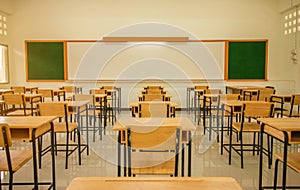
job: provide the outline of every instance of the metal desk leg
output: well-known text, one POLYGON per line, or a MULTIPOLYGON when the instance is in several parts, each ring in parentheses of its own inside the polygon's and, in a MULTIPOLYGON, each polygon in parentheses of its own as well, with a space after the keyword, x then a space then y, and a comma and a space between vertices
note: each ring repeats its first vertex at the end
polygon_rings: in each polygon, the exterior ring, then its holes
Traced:
POLYGON ((191 172, 192 158, 192 144, 191 131, 189 131, 189 136, 188 134, 189 138, 188 136, 189 139, 188 148, 189 146, 188 151, 188 177, 191 177, 191 172))
POLYGON ((119 131, 118 134, 118 141, 117 150, 118 148, 117 155, 117 163, 118 161, 117 165, 118 163, 117 170, 117 176, 120 177, 121 177, 121 131, 119 131))

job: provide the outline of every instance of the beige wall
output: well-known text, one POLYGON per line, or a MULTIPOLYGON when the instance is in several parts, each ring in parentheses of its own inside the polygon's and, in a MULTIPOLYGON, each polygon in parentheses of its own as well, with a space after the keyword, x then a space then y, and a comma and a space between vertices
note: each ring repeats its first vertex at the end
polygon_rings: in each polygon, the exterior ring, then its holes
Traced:
MULTIPOLYGON (((294 64, 290 62, 288 50, 293 42, 282 34, 282 21, 280 12, 290 6, 286 0, 192 0, 153 0, 149 1, 133 0, 84 0, 0 0, 0 8, 9 14, 9 32, 8 41, 10 52, 10 64, 11 84, 24 84, 29 86, 52 87, 58 87, 63 83, 26 83, 25 68, 24 40, 47 39, 63 40, 78 39, 100 39, 104 36, 116 34, 120 31, 124 32, 124 28, 129 28, 129 34, 131 26, 142 23, 158 23, 172 26, 188 33, 196 39, 206 40, 247 39, 269 39, 269 50, 268 81, 256 84, 261 85, 269 84, 277 86, 278 92, 291 92, 300 91, 299 83, 300 79, 298 72, 300 64, 294 64)), ((195 84, 188 82, 170 81, 168 86, 179 87, 178 93, 172 95, 179 97, 175 100, 184 108, 186 87, 195 84)), ((145 28, 140 35, 175 35, 166 30, 145 28)), ((130 85, 124 82, 120 84, 124 89, 124 97, 130 96, 130 85)), ((184 67, 185 72, 196 72, 192 67, 184 67)), ((79 83, 86 88, 90 86, 86 83, 79 83)), ((123 106, 127 107, 128 101, 123 102, 123 106)), ((109 68, 110 72, 114 72, 114 68, 109 68)), ((246 84, 234 82, 230 84, 246 84)), ((212 85, 220 81, 213 81, 212 85)), ((222 86, 224 84, 216 84, 222 86)))

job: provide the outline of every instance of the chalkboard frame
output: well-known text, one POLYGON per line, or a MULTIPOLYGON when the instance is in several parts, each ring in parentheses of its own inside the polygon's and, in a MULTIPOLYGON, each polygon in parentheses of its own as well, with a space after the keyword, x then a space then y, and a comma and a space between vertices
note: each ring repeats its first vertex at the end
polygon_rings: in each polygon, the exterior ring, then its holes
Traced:
MULTIPOLYGON (((225 51, 226 51, 225 55, 228 56, 224 59, 226 60, 224 71, 224 79, 228 81, 266 81, 268 78, 267 74, 268 66, 268 40, 264 39, 262 40, 230 40, 226 41, 226 47, 225 51), (254 56, 253 50, 254 48, 254 51, 258 51, 259 57, 258 56, 259 63, 255 63, 257 67, 258 70, 262 76, 257 76, 260 74, 256 74, 256 76, 250 77, 243 77, 239 76, 237 77, 233 77, 231 72, 233 72, 228 69, 233 66, 237 66, 235 62, 233 62, 237 60, 233 60, 229 57, 236 54, 234 48, 230 48, 230 45, 235 43, 244 44, 244 48, 250 48, 246 46, 249 45, 253 44, 252 51, 251 49, 247 52, 243 53, 244 57, 239 60, 247 59, 247 56, 251 56, 250 59, 250 63, 245 64, 243 72, 247 71, 248 72, 255 72, 248 69, 247 66, 249 67, 249 64, 255 60, 257 60, 257 59, 253 57, 258 55, 256 53, 254 56), (263 47, 261 44, 264 44, 264 49, 263 47), (254 47, 260 47, 255 49, 254 47)), ((242 67, 243 69, 243 65, 238 65, 242 67)), ((238 51, 242 51, 240 48, 238 51)), ((236 69, 238 68, 233 68, 236 69)))
POLYGON ((66 42, 63 40, 26 40, 25 43, 26 67, 26 82, 63 82, 67 80, 67 69, 66 42), (37 61, 41 59, 48 60, 43 62, 44 65, 42 65, 37 61), (51 64, 51 67, 48 65, 51 64), (39 49, 35 48, 38 47, 39 49), (46 50, 48 51, 41 51, 46 50))

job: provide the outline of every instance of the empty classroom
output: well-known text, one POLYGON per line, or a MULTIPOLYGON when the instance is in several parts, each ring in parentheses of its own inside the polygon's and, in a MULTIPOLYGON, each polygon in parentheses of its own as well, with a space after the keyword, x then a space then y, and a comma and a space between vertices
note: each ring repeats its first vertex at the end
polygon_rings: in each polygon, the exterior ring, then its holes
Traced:
POLYGON ((243 189, 248 190, 300 188, 300 125, 300 68, 299 64, 300 0, 184 0, 145 1, 135 0, 117 1, 99 0, 0 0, 0 175, 0 189, 102 189, 154 189, 181 189, 188 186, 192 189, 243 189))

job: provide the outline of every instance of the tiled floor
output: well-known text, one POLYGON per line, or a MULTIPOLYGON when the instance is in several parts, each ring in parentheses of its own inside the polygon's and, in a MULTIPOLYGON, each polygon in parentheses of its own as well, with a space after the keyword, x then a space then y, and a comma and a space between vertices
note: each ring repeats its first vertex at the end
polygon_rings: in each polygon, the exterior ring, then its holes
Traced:
MULTIPOLYGON (((232 164, 228 166, 228 155, 225 151, 223 155, 220 155, 220 144, 215 140, 209 141, 206 136, 203 136, 203 127, 199 125, 196 132, 193 137, 192 144, 193 149, 192 154, 192 176, 230 176, 235 178, 244 190, 253 190, 258 189, 258 155, 252 156, 252 153, 246 153, 244 157, 244 169, 240 169, 240 160, 238 155, 233 152, 232 164)), ((85 151, 82 156, 82 165, 78 165, 76 153, 71 156, 68 169, 64 169, 65 162, 63 153, 59 153, 56 157, 56 171, 57 189, 60 190, 65 189, 72 179, 79 176, 117 176, 116 153, 116 132, 111 130, 111 123, 102 141, 100 141, 98 137, 95 142, 90 142, 90 154, 87 156, 85 151)), ((50 154, 47 154, 43 159, 43 164, 42 169, 39 169, 39 178, 42 182, 51 179, 51 165, 50 154)), ((30 162, 21 169, 15 173, 15 181, 32 181, 32 163, 30 162)), ((267 169, 266 164, 264 165, 263 178, 264 185, 271 185, 273 180, 273 169, 267 169)), ((288 184, 300 184, 300 175, 291 170, 288 170, 288 184)), ((185 112, 177 113, 177 118, 181 115, 189 118, 194 122, 194 115, 185 112)), ((15 142, 16 145, 30 148, 30 142, 15 142)), ((117 117, 131 117, 130 112, 124 111, 117 117)), ((13 189, 30 189, 33 187, 27 186, 20 187, 20 186, 13 189)), ((280 149, 280 142, 275 145, 275 152, 280 149)), ((2 173, 1 177, 3 181, 7 180, 7 176, 2 173)), ((41 187, 41 189, 48 189, 45 187, 41 187)), ((47 141, 47 136, 44 140, 47 141)), ((292 148, 297 149, 297 147, 293 147, 292 148)))

